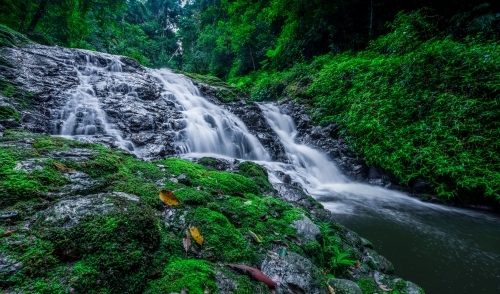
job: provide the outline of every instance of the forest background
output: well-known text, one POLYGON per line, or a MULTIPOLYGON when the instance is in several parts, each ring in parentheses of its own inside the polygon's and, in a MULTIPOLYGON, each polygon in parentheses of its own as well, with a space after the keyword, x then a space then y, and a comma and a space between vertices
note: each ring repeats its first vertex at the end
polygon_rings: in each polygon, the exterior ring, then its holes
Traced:
POLYGON ((500 3, 458 0, 441 1, 435 0, 407 1, 385 0, 203 0, 197 1, 150 0, 0 0, 0 46, 10 42, 1 31, 16 30, 41 44, 80 48, 129 56, 150 67, 169 67, 209 81, 220 79, 257 102, 291 98, 308 105, 317 124, 337 123, 356 153, 370 164, 380 167, 407 185, 421 178, 429 181, 432 191, 440 197, 462 201, 481 201, 500 202, 500 3))

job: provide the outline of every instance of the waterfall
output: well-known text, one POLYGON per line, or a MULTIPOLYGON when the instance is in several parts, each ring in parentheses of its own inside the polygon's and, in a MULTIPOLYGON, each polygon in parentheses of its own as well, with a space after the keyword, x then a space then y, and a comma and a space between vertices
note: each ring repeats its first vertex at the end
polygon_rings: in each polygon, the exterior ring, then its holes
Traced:
POLYGON ((157 78, 164 86, 165 95, 175 103, 177 109, 185 116, 186 128, 176 133, 175 142, 180 153, 205 153, 249 160, 269 160, 270 156, 256 137, 251 134, 246 126, 237 116, 204 99, 192 82, 183 76, 172 72, 166 69, 152 70, 151 74, 157 78))
POLYGON ((59 117, 61 121, 56 127, 53 133, 68 137, 84 139, 89 136, 110 136, 115 146, 133 151, 134 147, 132 143, 123 139, 121 133, 113 124, 109 123, 105 111, 101 108, 101 103, 95 92, 94 87, 91 82, 102 76, 106 76, 107 80, 96 84, 96 87, 105 87, 114 81, 108 81, 114 79, 123 80, 122 74, 122 67, 120 61, 113 59, 110 65, 104 66, 100 66, 94 55, 85 55, 86 63, 81 67, 76 67, 77 76, 79 81, 79 85, 68 93, 70 97, 68 101, 60 112, 59 117), (103 71, 108 73, 108 75, 102 75, 103 71))

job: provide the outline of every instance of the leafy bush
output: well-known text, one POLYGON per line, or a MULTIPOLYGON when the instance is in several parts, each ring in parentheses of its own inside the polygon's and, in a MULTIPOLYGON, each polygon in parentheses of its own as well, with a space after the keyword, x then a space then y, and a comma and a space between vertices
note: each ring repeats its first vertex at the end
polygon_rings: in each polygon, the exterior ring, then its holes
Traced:
POLYGON ((419 177, 429 178, 439 196, 451 198, 467 194, 484 195, 500 199, 500 159, 499 155, 500 139, 500 109, 498 101, 500 90, 500 81, 498 71, 500 60, 499 44, 495 41, 482 42, 479 38, 469 38, 460 42, 447 38, 422 40, 430 26, 421 23, 423 18, 415 16, 400 15, 394 26, 394 32, 373 42, 369 50, 355 54, 346 53, 335 56, 321 70, 307 93, 314 98, 316 109, 315 118, 318 123, 336 122, 344 126, 354 149, 370 163, 391 171, 406 184, 419 177), (419 26, 412 25, 418 19, 419 26))

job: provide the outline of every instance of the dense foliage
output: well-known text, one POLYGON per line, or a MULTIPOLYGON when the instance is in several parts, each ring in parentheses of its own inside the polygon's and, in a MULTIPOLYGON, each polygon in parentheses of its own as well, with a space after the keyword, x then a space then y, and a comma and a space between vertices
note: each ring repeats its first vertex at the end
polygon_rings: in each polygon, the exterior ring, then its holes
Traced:
MULTIPOLYGON (((169 66, 180 70, 201 81, 224 84, 219 78, 231 84, 223 96, 229 102, 236 93, 246 92, 255 100, 275 100, 283 97, 296 98, 313 107, 312 111, 318 123, 337 122, 342 126, 355 151, 369 162, 393 173, 404 183, 411 183, 419 178, 429 179, 438 195, 451 198, 464 195, 500 197, 498 121, 499 65, 500 3, 492 2, 455 0, 446 2, 429 0, 418 1, 326 0, 210 0, 188 1, 166 0, 29 0, 25 1, 1 0, 0 22, 40 42, 102 51, 130 56, 149 66, 169 66)), ((21 42, 0 37, 2 43, 21 42)), ((2 116, 11 115, 8 109, 3 109, 2 116)))
POLYGON ((175 55, 179 48, 178 39, 175 33, 175 24, 180 14, 179 0, 151 0, 147 1, 129 0, 28 0, 24 1, 8 0, 0 0, 0 23, 4 24, 15 30, 22 32, 35 41, 46 44, 54 44, 70 47, 75 47, 130 56, 149 66, 166 66, 169 62, 175 63, 175 55))

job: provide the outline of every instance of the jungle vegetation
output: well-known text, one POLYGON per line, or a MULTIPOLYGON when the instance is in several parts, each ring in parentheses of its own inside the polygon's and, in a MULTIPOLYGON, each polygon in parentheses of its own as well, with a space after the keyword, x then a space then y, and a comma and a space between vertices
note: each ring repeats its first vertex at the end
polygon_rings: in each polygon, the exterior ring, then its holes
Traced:
POLYGON ((444 198, 500 200, 500 70, 500 3, 486 0, 419 1, 371 0, 192 0, 184 1, 168 0, 29 0, 25 1, 1 0, 0 23, 23 33, 36 42, 128 55, 151 67, 167 66, 182 71, 219 78, 258 101, 292 98, 309 105, 316 124, 338 123, 357 154, 368 162, 392 173, 403 183, 410 184, 420 177, 429 180, 436 194, 444 198))

